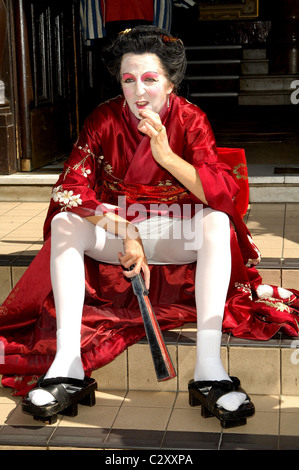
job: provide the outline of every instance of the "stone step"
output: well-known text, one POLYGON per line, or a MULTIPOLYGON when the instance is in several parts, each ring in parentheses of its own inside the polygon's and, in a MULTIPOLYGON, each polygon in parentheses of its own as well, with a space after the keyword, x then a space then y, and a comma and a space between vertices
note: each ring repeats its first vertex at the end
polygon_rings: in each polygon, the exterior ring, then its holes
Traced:
POLYGON ((187 73, 189 76, 194 75, 199 75, 204 76, 211 75, 215 75, 219 76, 223 75, 240 74, 241 60, 239 59, 219 59, 211 60, 205 59, 207 60, 192 60, 188 61, 187 68, 187 73))
MULTIPOLYGON (((237 338, 224 334, 221 351, 223 363, 229 373, 242 378, 242 384, 248 393, 266 395, 298 395, 299 389, 297 374, 299 355, 296 348, 299 348, 299 340, 278 334, 273 339, 266 341, 256 341, 237 338)), ((158 382, 156 376, 148 344, 145 338, 126 350, 111 363, 96 371, 92 375, 97 381, 101 390, 133 390, 175 392, 187 390, 188 381, 192 378, 196 355, 196 324, 191 323, 179 328, 163 333, 164 339, 173 362, 177 375, 174 379, 158 382)), ((27 267, 13 266, 6 267, 0 266, 2 292, 6 284, 10 287, 11 283, 16 283, 27 267), (4 269, 6 273, 6 283, 5 282, 4 269)), ((265 280, 273 283, 278 278, 273 270, 264 270, 260 272, 265 280)))
POLYGON ((248 60, 242 60, 241 65, 241 73, 245 75, 267 74, 269 70, 269 63, 268 59, 250 59, 248 60))
POLYGON ((196 105, 196 100, 199 98, 204 98, 202 99, 211 98, 215 99, 222 98, 235 98, 239 96, 238 92, 234 91, 215 91, 211 92, 192 92, 190 93, 190 97, 196 105))
POLYGON ((186 49, 186 53, 187 61, 194 60, 209 60, 207 61, 223 59, 222 60, 242 59, 242 45, 217 45, 215 46, 188 46, 184 49, 186 49))
POLYGON ((0 175, 0 201, 17 201, 24 202, 33 201, 48 202, 51 194, 51 189, 58 179, 58 172, 54 174, 25 173, 21 172, 10 175, 0 175))
MULTIPOLYGON (((247 340, 224 334, 222 340, 222 360, 230 374, 242 378, 242 384, 249 394, 274 395, 297 395, 299 391, 299 385, 297 381, 297 373, 299 358, 299 352, 295 349, 299 347, 299 340, 278 334, 272 339, 267 341, 247 340)), ((172 392, 181 391, 186 391, 188 382, 192 376, 196 353, 196 324, 191 323, 176 329, 163 333, 164 339, 178 376, 173 379, 161 382, 157 381, 147 340, 143 339, 125 351, 111 363, 92 373, 100 386, 100 390, 139 390, 172 392)), ((15 284, 28 267, 22 266, 0 266, 1 280, 1 293, 5 287, 11 288, 11 284, 15 284)), ((260 271, 265 282, 273 283, 278 280, 277 270, 268 270, 264 269, 260 271)), ((282 282, 283 286, 288 281, 287 277, 282 282)))
MULTIPOLYGON (((299 339, 286 337, 278 333, 274 338, 268 341, 256 341, 237 338, 224 334, 222 341, 222 360, 230 374, 242 378, 242 384, 249 393, 265 395, 298 395, 299 389, 297 374, 299 355, 296 350, 299 346, 299 339)), ((139 390, 172 392, 181 391, 186 391, 188 382, 192 376, 196 353, 196 324, 191 323, 179 328, 163 333, 165 342, 177 373, 177 376, 173 379, 161 382, 157 381, 148 344, 146 339, 140 341, 126 350, 111 363, 92 373, 99 383, 101 390, 139 390)), ((25 271, 26 266, 0 266, 1 286, 1 293, 5 287, 9 290, 18 280, 25 271)), ((278 284, 280 276, 279 270, 272 270, 262 269, 261 274, 265 282, 278 284)), ((282 277, 282 286, 291 281, 287 275, 282 277)))
MULTIPOLYGON (((298 395, 299 387, 297 383, 297 373, 299 354, 296 350, 299 345, 299 341, 294 338, 287 338, 279 334, 274 338, 268 341, 256 341, 240 339, 224 334, 221 349, 222 361, 230 375, 237 376, 242 379, 242 384, 249 394, 255 393, 265 395, 271 394, 298 395)), ((131 347, 110 364, 94 372, 93 375, 104 389, 115 389, 119 388, 133 390, 168 391, 186 391, 188 382, 193 376, 196 354, 196 324, 189 324, 178 330, 173 330, 164 334, 165 341, 177 373, 176 378, 161 382, 157 381, 148 344, 143 340, 131 347)))
POLYGON ((228 105, 231 106, 237 105, 239 86, 239 79, 242 54, 242 46, 238 45, 219 45, 217 46, 192 46, 187 48, 187 74, 185 82, 188 89, 188 99, 200 106, 204 108, 213 106, 215 102, 220 106, 224 107, 228 105))
POLYGON ((248 49, 244 48, 242 52, 243 61, 244 60, 263 60, 267 58, 267 52, 266 48, 260 49, 248 49))
POLYGON ((232 109, 237 109, 238 105, 238 99, 239 95, 237 91, 223 92, 225 91, 219 92, 212 91, 208 92, 201 92, 199 87, 198 92, 188 92, 187 99, 199 107, 204 111, 210 116, 213 114, 216 115, 219 110, 232 109))
POLYGON ((238 102, 240 106, 292 106, 292 94, 294 90, 290 89, 285 90, 273 90, 251 91, 241 92, 238 98, 238 102))
POLYGON ((268 91, 272 90, 277 91, 290 91, 291 94, 294 90, 292 87, 293 82, 298 79, 298 75, 246 75, 240 77, 240 92, 257 91, 268 91))
POLYGON ((283 181, 281 183, 275 182, 281 179, 277 178, 267 178, 268 182, 265 182, 265 179, 260 177, 252 177, 252 183, 250 187, 250 198, 251 202, 266 202, 264 203, 273 202, 299 202, 299 177, 286 177, 287 182, 283 181))
POLYGON ((239 83, 240 75, 233 75, 209 76, 211 75, 203 76, 199 76, 195 75, 193 76, 187 76, 186 79, 189 88, 190 98, 196 97, 200 91, 201 97, 205 93, 216 93, 216 94, 220 92, 228 94, 234 93, 234 95, 237 95, 239 90, 239 83))

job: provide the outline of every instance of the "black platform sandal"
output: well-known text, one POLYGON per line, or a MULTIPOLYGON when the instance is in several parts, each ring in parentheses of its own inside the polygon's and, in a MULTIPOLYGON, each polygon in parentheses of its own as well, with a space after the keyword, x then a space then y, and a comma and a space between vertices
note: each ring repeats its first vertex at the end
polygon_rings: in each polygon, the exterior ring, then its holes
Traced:
POLYGON ((35 420, 43 422, 47 424, 54 424, 57 420, 57 414, 74 417, 78 414, 78 404, 90 406, 95 405, 95 392, 97 388, 96 380, 86 377, 82 380, 62 377, 47 379, 46 380, 43 375, 37 382, 37 387, 33 390, 42 389, 47 391, 53 395, 53 401, 43 406, 37 406, 32 403, 29 397, 29 393, 22 401, 22 412, 32 415, 35 420))
POLYGON ((230 377, 231 381, 227 380, 215 381, 197 381, 191 380, 188 385, 189 395, 189 402, 190 406, 196 406, 201 405, 201 415, 205 418, 215 416, 220 420, 221 426, 223 428, 229 428, 247 424, 246 423, 248 417, 252 416, 255 412, 255 407, 246 393, 240 386, 240 380, 236 377, 230 377), (216 404, 219 398, 233 391, 240 392, 246 394, 246 401, 235 411, 228 411, 216 404))

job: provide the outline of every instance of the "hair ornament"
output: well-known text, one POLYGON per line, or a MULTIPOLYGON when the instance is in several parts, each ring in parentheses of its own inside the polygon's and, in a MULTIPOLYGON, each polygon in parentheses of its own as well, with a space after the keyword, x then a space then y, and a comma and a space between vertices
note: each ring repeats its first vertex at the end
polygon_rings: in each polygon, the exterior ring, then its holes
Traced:
POLYGON ((162 37, 163 42, 167 43, 170 42, 174 42, 178 41, 178 39, 174 37, 172 37, 165 35, 160 35, 161 39, 162 37))
POLYGON ((119 34, 128 34, 131 30, 131 28, 128 28, 123 31, 119 32, 119 34))

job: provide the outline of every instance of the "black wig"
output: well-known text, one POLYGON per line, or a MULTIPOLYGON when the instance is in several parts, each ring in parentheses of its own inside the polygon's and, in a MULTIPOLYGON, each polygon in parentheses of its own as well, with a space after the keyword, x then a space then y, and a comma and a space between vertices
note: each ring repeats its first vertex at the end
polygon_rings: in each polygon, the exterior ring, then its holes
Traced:
POLYGON ((135 54, 139 55, 147 53, 156 54, 160 61, 169 79, 174 86, 174 91, 177 91, 180 84, 184 78, 186 67, 186 60, 185 49, 182 41, 171 36, 167 31, 151 25, 144 25, 129 29, 118 34, 117 38, 109 45, 104 48, 102 57, 105 64, 110 73, 120 82, 120 71, 122 59, 125 54, 135 54))

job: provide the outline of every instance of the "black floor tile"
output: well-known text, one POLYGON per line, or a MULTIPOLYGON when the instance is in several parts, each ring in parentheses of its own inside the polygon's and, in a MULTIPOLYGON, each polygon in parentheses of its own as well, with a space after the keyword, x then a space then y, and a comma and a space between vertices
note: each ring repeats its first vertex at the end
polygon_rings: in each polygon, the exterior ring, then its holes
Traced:
POLYGON ((258 269, 280 269, 282 266, 282 259, 280 258, 272 258, 268 257, 270 258, 263 258, 258 266, 258 269))
POLYGON ((285 268, 292 269, 299 269, 299 262, 298 258, 284 258, 282 261, 282 268, 287 269, 285 268))
POLYGON ((278 450, 278 435, 265 435, 245 434, 223 433, 222 440, 220 450, 278 450))
POLYGON ((299 450, 299 436, 280 436, 279 439, 279 450, 299 450))
POLYGON ((165 437, 163 441, 162 449, 183 450, 217 450, 219 445, 220 439, 220 433, 189 432, 171 431, 167 431, 165 437))
POLYGON ((103 448, 105 440, 110 429, 100 428, 76 427, 66 427, 60 426, 56 428, 56 429, 48 443, 49 448, 54 447, 60 447, 91 448, 103 448))
POLYGON ((0 431, 0 446, 25 446, 46 447, 49 439, 53 431, 53 427, 41 426, 16 426, 4 425, 0 431))
POLYGON ((28 267, 31 263, 35 257, 37 253, 25 254, 23 255, 21 254, 25 252, 15 252, 17 253, 12 253, 7 255, 3 254, 0 254, 0 266, 23 266, 28 267))
POLYGON ((105 442, 105 446, 109 448, 118 448, 122 449, 126 448, 137 449, 158 449, 161 447, 164 434, 164 431, 150 430, 138 430, 130 429, 126 430, 122 429, 112 429, 106 441, 105 442))

